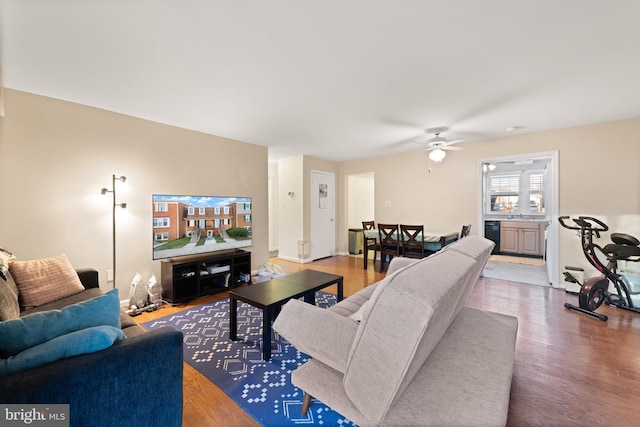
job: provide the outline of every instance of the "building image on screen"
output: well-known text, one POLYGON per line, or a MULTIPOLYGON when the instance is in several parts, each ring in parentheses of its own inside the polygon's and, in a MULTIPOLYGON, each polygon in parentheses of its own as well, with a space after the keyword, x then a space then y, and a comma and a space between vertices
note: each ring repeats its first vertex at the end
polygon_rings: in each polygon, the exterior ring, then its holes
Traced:
POLYGON ((168 195, 154 194, 153 199, 153 260, 222 251, 248 247, 252 246, 252 203, 250 197, 193 196, 185 195, 168 195))

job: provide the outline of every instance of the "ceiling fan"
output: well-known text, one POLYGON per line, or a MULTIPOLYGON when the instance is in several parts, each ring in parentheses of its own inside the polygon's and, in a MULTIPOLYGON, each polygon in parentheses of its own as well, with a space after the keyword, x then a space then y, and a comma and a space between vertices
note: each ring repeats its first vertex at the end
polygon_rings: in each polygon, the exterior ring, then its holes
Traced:
POLYGON ((450 150, 455 151, 463 148, 452 145, 463 141, 465 139, 459 138, 449 140, 440 135, 449 129, 446 127, 434 127, 426 130, 426 133, 435 135, 426 141, 428 151, 429 149, 429 159, 438 162, 442 161, 445 157, 447 153, 443 150, 450 150))

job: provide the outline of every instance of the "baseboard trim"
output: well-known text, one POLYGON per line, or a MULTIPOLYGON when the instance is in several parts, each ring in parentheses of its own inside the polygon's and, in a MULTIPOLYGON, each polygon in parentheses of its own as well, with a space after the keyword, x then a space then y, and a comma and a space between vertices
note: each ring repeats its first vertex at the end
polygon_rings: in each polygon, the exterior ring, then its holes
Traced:
POLYGON ((312 262, 313 260, 309 258, 303 259, 280 255, 277 257, 286 261, 289 261, 298 263, 303 264, 312 262))

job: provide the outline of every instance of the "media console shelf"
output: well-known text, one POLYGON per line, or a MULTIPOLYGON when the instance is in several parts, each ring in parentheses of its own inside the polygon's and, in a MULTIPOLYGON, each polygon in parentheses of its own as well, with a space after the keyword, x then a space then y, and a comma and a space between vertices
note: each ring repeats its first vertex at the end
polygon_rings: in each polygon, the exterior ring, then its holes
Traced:
POLYGON ((204 255, 165 260, 161 261, 161 282, 163 290, 163 298, 169 302, 175 304, 228 289, 250 281, 251 267, 251 252, 239 250, 232 252, 204 255))

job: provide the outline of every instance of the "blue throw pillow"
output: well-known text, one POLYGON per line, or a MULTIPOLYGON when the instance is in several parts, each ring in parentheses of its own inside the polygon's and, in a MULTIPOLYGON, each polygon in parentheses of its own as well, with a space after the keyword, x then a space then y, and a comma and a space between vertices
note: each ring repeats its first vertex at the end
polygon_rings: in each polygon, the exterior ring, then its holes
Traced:
POLYGON ((61 359, 83 354, 95 352, 110 347, 115 341, 124 339, 125 335, 120 328, 109 326, 98 326, 84 329, 60 336, 44 343, 34 346, 6 359, 0 359, 0 377, 53 362, 61 359))
POLYGON ((102 295, 76 304, 70 305, 62 309, 35 313, 19 318, 0 322, 0 358, 6 358, 19 353, 24 350, 66 334, 91 327, 105 325, 120 329, 120 305, 117 288, 102 295))

